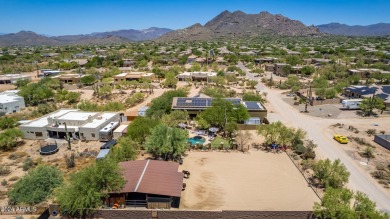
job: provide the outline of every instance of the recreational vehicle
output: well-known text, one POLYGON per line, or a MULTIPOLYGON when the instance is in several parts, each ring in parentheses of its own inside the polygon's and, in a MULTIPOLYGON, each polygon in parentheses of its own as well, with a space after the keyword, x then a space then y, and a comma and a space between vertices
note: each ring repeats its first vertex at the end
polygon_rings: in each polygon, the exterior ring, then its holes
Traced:
POLYGON ((349 100, 344 100, 343 99, 342 104, 345 109, 360 109, 360 104, 362 103, 362 99, 347 99, 349 100))
POLYGON ((113 137, 113 131, 119 126, 119 122, 110 122, 109 124, 99 131, 99 140, 102 141, 108 141, 112 139, 113 137))

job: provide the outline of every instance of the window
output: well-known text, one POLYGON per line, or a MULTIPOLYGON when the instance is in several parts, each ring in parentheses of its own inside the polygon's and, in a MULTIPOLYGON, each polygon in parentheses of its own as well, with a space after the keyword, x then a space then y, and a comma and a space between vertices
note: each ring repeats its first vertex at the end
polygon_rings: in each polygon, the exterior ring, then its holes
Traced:
POLYGON ((36 137, 43 137, 43 133, 41 132, 35 132, 36 137))
POLYGON ((95 133, 93 133, 90 135, 94 138, 95 137, 95 133))

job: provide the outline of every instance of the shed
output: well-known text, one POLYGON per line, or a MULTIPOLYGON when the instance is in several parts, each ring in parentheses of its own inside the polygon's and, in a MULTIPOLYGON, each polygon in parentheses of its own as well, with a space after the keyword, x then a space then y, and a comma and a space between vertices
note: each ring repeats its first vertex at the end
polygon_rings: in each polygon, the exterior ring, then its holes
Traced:
POLYGON ((126 182, 121 191, 113 192, 109 193, 109 196, 106 200, 106 205, 111 206, 115 204, 124 204, 128 206, 141 206, 151 208, 162 208, 179 207, 182 188, 183 188, 183 173, 178 171, 179 165, 178 163, 172 162, 153 160, 137 160, 135 161, 128 161, 119 163, 124 178, 126 182))
POLYGON ((387 149, 390 150, 390 135, 375 135, 374 142, 375 142, 387 149))
POLYGON ((119 138, 127 133, 127 130, 128 124, 124 124, 126 125, 121 125, 116 128, 113 133, 113 137, 114 139, 118 139, 119 138))

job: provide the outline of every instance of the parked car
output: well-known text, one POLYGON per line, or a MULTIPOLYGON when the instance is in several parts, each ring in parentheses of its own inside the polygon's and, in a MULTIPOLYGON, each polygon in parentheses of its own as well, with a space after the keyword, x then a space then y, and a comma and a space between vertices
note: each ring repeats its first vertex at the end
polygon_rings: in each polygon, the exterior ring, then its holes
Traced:
POLYGON ((292 97, 296 96, 295 93, 288 93, 287 96, 292 97))
POLYGON ((347 144, 348 142, 348 138, 342 135, 334 135, 334 136, 333 138, 338 142, 342 144, 347 144))

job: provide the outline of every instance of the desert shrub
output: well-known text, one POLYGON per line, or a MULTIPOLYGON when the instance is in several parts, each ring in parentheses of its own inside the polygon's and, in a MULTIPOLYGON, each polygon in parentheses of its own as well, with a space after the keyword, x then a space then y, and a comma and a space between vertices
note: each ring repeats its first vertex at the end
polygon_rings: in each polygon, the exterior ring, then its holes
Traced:
POLYGON ((370 136, 371 135, 375 135, 377 133, 376 130, 377 129, 369 129, 365 132, 370 136))
POLYGON ((25 156, 27 156, 27 153, 23 152, 14 152, 16 153, 11 153, 8 158, 11 160, 16 160, 25 156))
POLYGON ((0 176, 4 176, 10 174, 11 172, 10 168, 8 166, 0 165, 0 176))
POLYGON ((14 176, 10 178, 9 181, 16 181, 20 178, 18 176, 14 176))
POLYGON ((65 161, 67 168, 71 168, 75 167, 75 154, 73 153, 69 154, 71 155, 66 154, 64 155, 65 161))
POLYGON ((386 172, 384 171, 378 170, 380 171, 375 171, 371 173, 372 176, 377 179, 385 179, 386 177, 386 172))
POLYGON ((6 186, 8 184, 7 180, 3 179, 1 182, 2 187, 3 186, 6 186))
POLYGON ((30 158, 26 158, 23 163, 23 166, 22 167, 23 171, 26 171, 35 166, 35 165, 34 161, 30 158))

